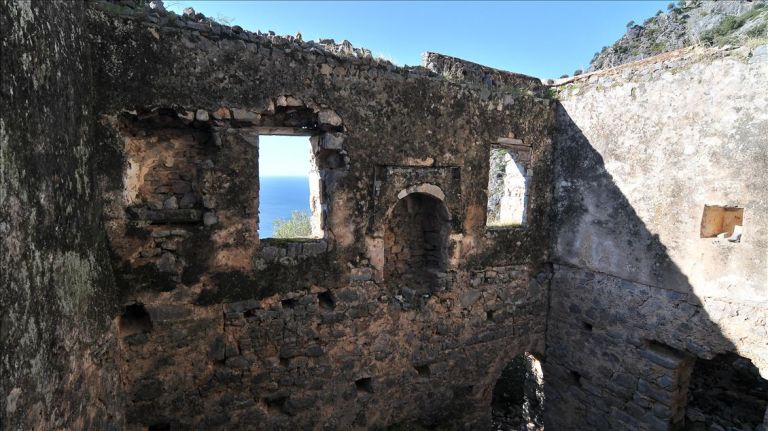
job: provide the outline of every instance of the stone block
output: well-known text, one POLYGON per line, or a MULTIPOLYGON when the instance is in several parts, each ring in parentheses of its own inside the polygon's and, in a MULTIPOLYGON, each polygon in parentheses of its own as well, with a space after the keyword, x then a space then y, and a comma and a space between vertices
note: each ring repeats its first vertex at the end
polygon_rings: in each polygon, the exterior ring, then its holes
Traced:
POLYGON ((665 405, 670 406, 674 403, 674 393, 670 391, 665 390, 654 385, 650 383, 643 379, 638 379, 638 393, 661 403, 665 405))
POLYGON ((473 305, 482 295, 480 291, 476 290, 469 290, 462 293, 459 297, 459 305, 463 308, 467 308, 473 305))
POLYGON ((328 150, 343 150, 343 143, 345 138, 344 134, 340 133, 323 133, 321 140, 321 148, 328 150))
POLYGON ((316 242, 312 242, 304 243, 302 249, 302 255, 307 256, 315 256, 325 252, 327 249, 327 243, 324 241, 318 241, 316 242))
POLYGON ((332 126, 337 127, 342 125, 342 120, 340 116, 333 111, 329 109, 322 109, 318 114, 318 122, 322 125, 328 125, 332 126))
POLYGON ((253 123, 257 123, 260 119, 261 115, 253 112, 242 109, 236 108, 232 108, 232 115, 235 121, 253 123))
POLYGON ((214 338, 210 343, 208 349, 208 359, 214 361, 224 361, 226 356, 225 343, 223 336, 219 335, 214 338))
POLYGON ((687 357, 683 354, 673 349, 658 343, 653 342, 648 344, 646 348, 639 351, 640 355, 644 358, 662 367, 673 370, 678 368, 686 361, 687 357))

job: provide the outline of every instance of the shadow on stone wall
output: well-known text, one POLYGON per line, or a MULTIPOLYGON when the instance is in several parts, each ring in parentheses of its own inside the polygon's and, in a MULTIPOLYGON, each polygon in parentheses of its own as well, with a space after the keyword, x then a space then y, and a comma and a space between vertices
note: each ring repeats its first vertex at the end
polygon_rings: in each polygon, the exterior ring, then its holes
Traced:
MULTIPOLYGON (((557 103, 557 126, 554 139, 556 222, 557 233, 553 256, 554 264, 547 335, 547 353, 544 368, 546 387, 546 428, 551 429, 678 429, 684 421, 689 380, 697 358, 710 359, 717 353, 735 351, 735 345, 723 335, 717 323, 710 318, 686 277, 668 255, 666 247, 637 214, 606 168, 603 158, 569 116, 564 107, 557 103)), ((694 418, 687 419, 689 428, 694 418)))

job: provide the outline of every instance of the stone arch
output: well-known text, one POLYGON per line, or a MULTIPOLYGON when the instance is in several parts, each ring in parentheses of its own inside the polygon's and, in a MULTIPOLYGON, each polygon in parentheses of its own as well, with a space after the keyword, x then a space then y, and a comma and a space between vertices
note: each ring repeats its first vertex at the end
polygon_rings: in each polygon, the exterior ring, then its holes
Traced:
POLYGON ((439 187, 426 183, 405 188, 398 193, 396 203, 388 210, 383 229, 384 265, 383 272, 384 280, 399 291, 407 300, 444 289, 447 278, 448 260, 448 241, 451 228, 451 215, 444 201, 445 195, 439 187))

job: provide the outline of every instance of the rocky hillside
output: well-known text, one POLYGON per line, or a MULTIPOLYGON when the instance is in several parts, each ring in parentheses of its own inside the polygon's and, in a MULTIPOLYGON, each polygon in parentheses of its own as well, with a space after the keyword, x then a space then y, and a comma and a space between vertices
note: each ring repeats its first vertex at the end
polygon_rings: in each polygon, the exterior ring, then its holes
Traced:
POLYGON ((637 24, 631 21, 627 24, 627 33, 610 47, 605 47, 592 58, 588 71, 599 70, 638 60, 668 51, 696 44, 739 44, 750 38, 768 38, 768 7, 765 0, 727 0, 715 1, 687 0, 669 4, 666 12, 661 11, 641 24, 637 24))

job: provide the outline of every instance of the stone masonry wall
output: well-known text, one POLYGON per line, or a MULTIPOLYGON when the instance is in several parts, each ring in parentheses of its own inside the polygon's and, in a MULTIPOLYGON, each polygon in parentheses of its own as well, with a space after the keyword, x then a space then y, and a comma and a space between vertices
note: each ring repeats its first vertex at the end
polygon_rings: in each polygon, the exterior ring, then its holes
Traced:
POLYGON ((121 429, 124 408, 119 373, 115 363, 116 345, 110 317, 116 312, 117 294, 109 263, 109 254, 101 222, 101 198, 94 172, 99 148, 94 139, 90 52, 84 28, 85 8, 83 3, 64 1, 1 1, 0 10, 0 168, 0 430, 101 429, 121 429))
POLYGON ((768 50, 763 46, 717 50, 683 50, 560 83, 555 146, 556 193, 558 229, 547 336, 547 356, 544 369, 547 386, 546 420, 552 429, 634 429, 665 430, 680 426, 686 404, 691 368, 697 358, 710 359, 722 352, 736 352, 768 375, 768 357, 766 324, 768 305, 768 224, 765 168, 768 164, 768 101, 766 94, 768 50), (744 207, 744 234, 740 242, 700 237, 704 205, 744 207))
POLYGON ((98 136, 105 149, 100 172, 107 202, 104 215, 125 311, 118 318, 120 367, 126 393, 127 429, 372 429, 398 425, 468 429, 490 427, 492 389, 502 370, 518 353, 543 353, 547 294, 551 269, 548 263, 551 187, 550 136, 553 120, 552 105, 539 81, 431 53, 430 67, 398 68, 346 43, 311 42, 221 26, 197 14, 180 17, 125 2, 93 4, 88 16, 98 102, 98 136), (309 134, 318 171, 321 239, 258 239, 258 134, 309 134), (531 183, 527 227, 485 230, 490 146, 504 138, 530 148, 531 183), (430 273, 425 289, 389 278, 384 266, 393 253, 385 238, 394 226, 432 217, 399 217, 396 208, 406 202, 427 199, 440 213, 441 227, 423 222, 417 227, 431 263, 410 268, 430 273))

